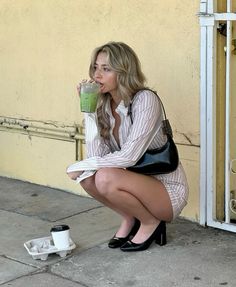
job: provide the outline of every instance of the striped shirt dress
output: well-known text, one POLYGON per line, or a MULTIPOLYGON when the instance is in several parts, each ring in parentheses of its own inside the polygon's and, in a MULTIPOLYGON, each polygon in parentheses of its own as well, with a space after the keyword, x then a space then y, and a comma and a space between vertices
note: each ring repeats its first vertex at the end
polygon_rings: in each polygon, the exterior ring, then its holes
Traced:
MULTIPOLYGON (((134 165, 144 153, 148 149, 154 149, 163 146, 166 141, 166 135, 163 134, 162 127, 163 116, 160 103, 157 96, 152 92, 148 90, 142 90, 135 95, 132 105, 132 114, 133 124, 127 108, 122 100, 115 111, 120 115, 121 122, 119 132, 119 138, 120 142, 118 146, 112 132, 115 124, 115 120, 112 114, 109 97, 105 105, 106 111, 109 116, 111 129, 110 132, 110 140, 109 145, 101 138, 97 124, 97 118, 96 113, 85 113, 85 136, 86 142, 87 158, 71 165, 67 168, 67 172, 84 171, 77 179, 77 182, 81 182, 84 179, 92 175, 99 169, 105 167, 126 168, 134 165)), ((173 210, 173 218, 177 217, 187 203, 189 190, 185 172, 180 161, 178 168, 173 172, 168 174, 152 175, 162 182, 169 194, 173 210)))

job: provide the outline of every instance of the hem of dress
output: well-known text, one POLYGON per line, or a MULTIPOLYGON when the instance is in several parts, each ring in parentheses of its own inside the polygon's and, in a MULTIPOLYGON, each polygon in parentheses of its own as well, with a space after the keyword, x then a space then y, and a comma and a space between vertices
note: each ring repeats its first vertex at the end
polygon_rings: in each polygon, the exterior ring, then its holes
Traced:
POLYGON ((90 171, 86 171, 82 173, 78 178, 77 176, 76 183, 78 184, 83 180, 94 175, 96 172, 97 171, 92 170, 90 171))

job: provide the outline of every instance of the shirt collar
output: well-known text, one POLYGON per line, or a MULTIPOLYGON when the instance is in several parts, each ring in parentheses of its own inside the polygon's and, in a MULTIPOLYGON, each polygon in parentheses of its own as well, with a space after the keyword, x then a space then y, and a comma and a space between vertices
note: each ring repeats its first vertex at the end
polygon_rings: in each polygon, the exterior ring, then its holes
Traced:
MULTIPOLYGON (((125 107, 124 101, 122 99, 120 103, 117 107, 115 111, 119 114, 123 114, 123 115, 127 116, 128 112, 128 107, 125 107)), ((111 116, 112 114, 111 110, 110 101, 107 101, 106 103, 105 110, 108 114, 109 115, 111 116)))

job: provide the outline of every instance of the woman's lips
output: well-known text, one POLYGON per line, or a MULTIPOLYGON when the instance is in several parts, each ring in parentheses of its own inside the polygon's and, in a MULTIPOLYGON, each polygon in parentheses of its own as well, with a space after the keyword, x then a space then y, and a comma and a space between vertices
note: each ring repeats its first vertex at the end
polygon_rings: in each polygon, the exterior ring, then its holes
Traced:
POLYGON ((100 83, 100 91, 102 92, 104 89, 104 85, 100 83))

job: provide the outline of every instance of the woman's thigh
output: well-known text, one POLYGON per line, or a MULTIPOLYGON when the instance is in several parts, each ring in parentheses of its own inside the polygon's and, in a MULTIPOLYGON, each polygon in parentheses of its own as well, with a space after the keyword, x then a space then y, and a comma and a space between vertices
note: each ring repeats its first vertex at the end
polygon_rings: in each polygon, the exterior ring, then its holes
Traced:
POLYGON ((153 177, 135 173, 124 169, 112 168, 104 168, 97 171, 95 183, 99 185, 100 179, 103 183, 103 188, 107 186, 109 188, 108 192, 120 190, 124 191, 129 193, 138 199, 149 211, 152 215, 161 220, 171 221, 173 217, 173 213, 172 206, 169 195, 164 185, 160 181, 153 177))

